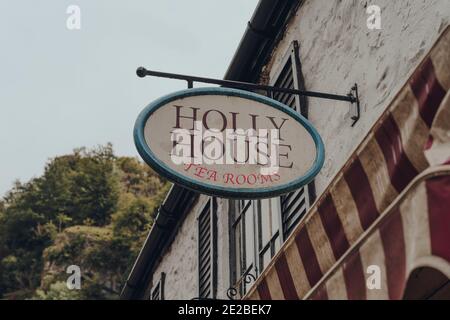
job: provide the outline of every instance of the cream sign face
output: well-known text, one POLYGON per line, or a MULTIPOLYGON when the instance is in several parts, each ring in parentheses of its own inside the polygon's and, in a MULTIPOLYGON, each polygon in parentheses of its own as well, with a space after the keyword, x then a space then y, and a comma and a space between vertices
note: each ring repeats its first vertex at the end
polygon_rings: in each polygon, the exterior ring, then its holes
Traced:
POLYGON ((309 122, 295 111, 276 101, 260 95, 240 90, 224 88, 197 88, 177 92, 154 101, 141 112, 135 124, 134 137, 137 150, 144 160, 148 164, 157 172, 175 183, 196 191, 212 195, 231 198, 255 198, 272 197, 292 191, 310 182, 321 169, 324 159, 324 148, 321 138, 309 122))

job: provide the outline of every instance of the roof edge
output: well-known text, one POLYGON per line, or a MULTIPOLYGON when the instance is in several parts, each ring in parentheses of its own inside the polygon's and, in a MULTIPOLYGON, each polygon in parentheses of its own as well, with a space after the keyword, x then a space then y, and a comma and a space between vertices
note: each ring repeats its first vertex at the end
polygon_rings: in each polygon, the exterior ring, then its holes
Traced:
POLYGON ((267 62, 273 50, 283 35, 287 24, 290 19, 296 12, 303 0, 260 0, 255 10, 251 19, 248 23, 245 32, 231 61, 223 79, 250 82, 258 81, 256 77, 260 74, 262 68, 267 62))

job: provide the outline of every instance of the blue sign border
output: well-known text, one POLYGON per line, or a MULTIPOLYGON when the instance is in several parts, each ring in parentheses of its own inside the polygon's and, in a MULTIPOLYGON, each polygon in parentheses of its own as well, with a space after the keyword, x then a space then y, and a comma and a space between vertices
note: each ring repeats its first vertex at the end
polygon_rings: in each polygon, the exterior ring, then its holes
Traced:
POLYGON ((178 184, 194 191, 220 197, 240 199, 247 199, 268 198, 278 196, 296 190, 312 181, 322 168, 324 161, 324 155, 325 151, 323 142, 317 131, 308 120, 295 111, 283 104, 277 101, 258 94, 246 91, 235 89, 218 87, 195 88, 179 91, 169 94, 154 101, 147 106, 139 115, 135 123, 133 134, 136 148, 144 161, 158 173, 174 183, 178 184), (313 165, 304 176, 299 177, 289 183, 280 185, 275 187, 261 188, 228 188, 219 186, 215 186, 195 180, 180 174, 164 164, 161 160, 156 157, 145 141, 144 132, 145 125, 148 119, 156 110, 172 101, 188 97, 201 95, 209 95, 234 96, 259 102, 277 109, 285 113, 300 123, 309 133, 312 137, 316 147, 316 158, 313 165))

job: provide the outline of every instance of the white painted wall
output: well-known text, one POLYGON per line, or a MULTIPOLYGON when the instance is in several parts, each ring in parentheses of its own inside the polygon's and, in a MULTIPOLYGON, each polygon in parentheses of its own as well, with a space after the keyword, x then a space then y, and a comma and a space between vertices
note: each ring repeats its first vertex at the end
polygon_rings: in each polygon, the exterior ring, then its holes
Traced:
MULTIPOLYGON (((151 287, 159 280, 161 272, 166 273, 164 288, 165 299, 190 299, 198 297, 198 249, 197 245, 198 237, 198 218, 204 207, 208 201, 209 197, 201 195, 198 201, 181 225, 177 234, 173 242, 165 253, 154 272, 151 287)), ((229 275, 228 218, 226 213, 228 212, 228 201, 218 199, 217 232, 217 255, 218 259, 217 268, 217 298, 222 299, 226 299, 226 291, 229 285, 229 275)))
POLYGON ((309 118, 318 130, 324 141, 326 150, 325 165, 316 180, 317 195, 322 193, 333 177, 338 172, 355 148, 361 141, 418 64, 434 43, 441 31, 450 23, 450 0, 374 0, 370 1, 352 0, 306 0, 291 22, 283 39, 275 50, 266 71, 272 76, 279 69, 281 60, 294 39, 300 43, 300 53, 306 89, 341 94, 347 94, 354 83, 358 83, 361 101, 362 117, 355 127, 351 127, 351 108, 349 103, 309 98, 309 118), (367 25, 368 16, 365 6, 378 5, 381 9, 381 30, 368 30, 367 25))
MULTIPOLYGON (((272 76, 280 67, 280 62, 294 39, 300 42, 300 53, 307 90, 312 90, 346 94, 355 82, 359 85, 362 108, 362 118, 354 128, 350 127, 350 108, 348 103, 314 99, 309 99, 309 108, 310 119, 323 138, 326 149, 326 158, 325 165, 316 180, 317 193, 320 195, 386 107, 433 44, 442 30, 449 24, 450 10, 450 0, 376 0, 372 1, 350 0, 306 0, 299 9, 296 16, 291 22, 283 39, 275 50, 266 70, 272 76), (368 30, 366 23, 367 17, 365 5, 375 4, 380 6, 382 11, 381 30, 368 30)), ((206 195, 202 196, 182 225, 174 241, 162 258, 154 274, 154 281, 158 280, 161 272, 166 272, 165 299, 190 299, 198 295, 197 281, 197 218, 207 199, 206 195)), ((226 290, 229 286, 228 233, 227 201, 219 201, 218 251, 218 298, 226 298, 226 290)))

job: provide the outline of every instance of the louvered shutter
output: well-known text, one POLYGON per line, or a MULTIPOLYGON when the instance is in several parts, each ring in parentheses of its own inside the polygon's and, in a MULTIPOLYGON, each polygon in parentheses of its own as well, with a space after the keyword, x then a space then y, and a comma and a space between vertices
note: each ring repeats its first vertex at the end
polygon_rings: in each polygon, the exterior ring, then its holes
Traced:
POLYGON ((199 281, 199 298, 214 298, 215 294, 215 265, 216 261, 215 226, 215 201, 211 198, 201 213, 198 219, 198 243, 199 261, 198 265, 199 275, 198 273, 199 281))
MULTIPOLYGON (((312 200, 314 191, 310 195, 310 190, 314 188, 312 184, 301 188, 291 193, 281 196, 282 223, 283 237, 285 240, 294 227, 305 213, 309 207, 312 200)), ((286 60, 282 70, 278 74, 273 83, 274 87, 280 87, 294 89, 303 89, 303 78, 301 74, 300 65, 298 57, 298 44, 294 41, 289 55, 286 60)), ((274 99, 281 102, 307 117, 307 112, 306 99, 292 94, 276 92, 272 96, 274 99)))

